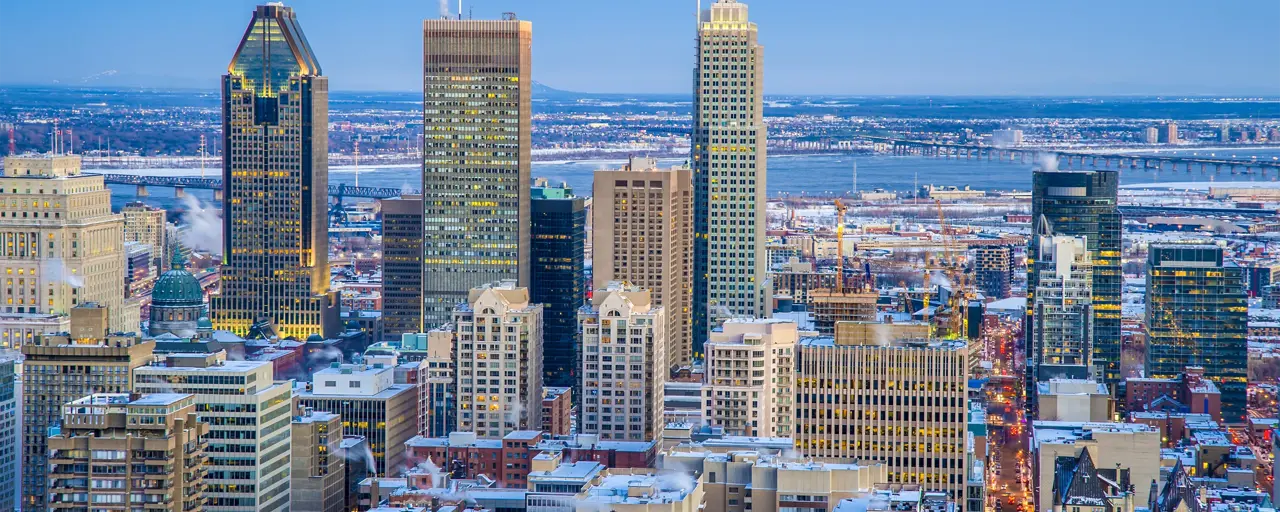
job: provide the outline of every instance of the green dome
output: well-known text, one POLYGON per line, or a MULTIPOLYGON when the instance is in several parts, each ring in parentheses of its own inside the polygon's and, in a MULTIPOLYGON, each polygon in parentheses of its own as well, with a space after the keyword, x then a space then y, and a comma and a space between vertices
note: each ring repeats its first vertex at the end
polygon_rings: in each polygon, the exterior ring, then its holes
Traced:
POLYGON ((169 306, 190 306, 197 307, 203 304, 203 290, 199 282, 189 271, 179 268, 175 268, 164 273, 155 284, 152 294, 152 301, 154 305, 169 306))
POLYGON ((197 328, 203 328, 212 329, 213 325, 210 319, 206 316, 201 316, 197 322, 197 328))
POLYGON ((318 334, 311 334, 306 340, 306 341, 311 342, 319 341, 321 342, 326 341, 324 337, 318 334))

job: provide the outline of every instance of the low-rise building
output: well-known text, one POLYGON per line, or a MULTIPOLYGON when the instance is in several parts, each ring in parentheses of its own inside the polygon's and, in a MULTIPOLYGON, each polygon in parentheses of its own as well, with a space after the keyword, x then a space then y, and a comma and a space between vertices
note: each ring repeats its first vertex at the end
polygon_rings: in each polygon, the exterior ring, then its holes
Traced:
POLYGON ((1035 421, 1031 431, 1030 457, 1032 468, 1032 489, 1037 489, 1033 497, 1035 510, 1053 510, 1056 475, 1078 465, 1082 451, 1089 450, 1089 463, 1096 469, 1097 475, 1113 482, 1123 482, 1144 490, 1154 482, 1160 481, 1160 433, 1147 425, 1127 423, 1100 423, 1035 421))
POLYGON ((1115 412, 1114 402, 1105 384, 1085 379, 1052 379, 1046 382, 1038 382, 1036 420, 1048 421, 1099 422, 1113 421, 1115 412))
POLYGON ((291 428, 291 507, 295 509, 320 512, 338 512, 345 510, 346 476, 345 459, 341 444, 343 439, 342 419, 335 413, 313 411, 305 407, 299 414, 293 417, 291 428))

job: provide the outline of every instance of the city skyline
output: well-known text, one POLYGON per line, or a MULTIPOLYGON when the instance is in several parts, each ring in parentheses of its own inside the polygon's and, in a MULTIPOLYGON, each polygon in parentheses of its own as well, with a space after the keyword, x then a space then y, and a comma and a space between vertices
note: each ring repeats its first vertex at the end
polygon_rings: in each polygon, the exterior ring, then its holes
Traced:
MULTIPOLYGON (((932 2, 926 10, 884 5, 847 6, 823 0, 799 10, 780 2, 757 2, 754 18, 780 28, 761 40, 772 57, 766 64, 766 90, 779 94, 918 95, 1280 95, 1280 67, 1256 65, 1268 61, 1262 38, 1268 20, 1280 16, 1280 4, 1253 1, 1207 6, 1191 2, 1015 6, 989 10, 932 2), (1168 27, 1179 32, 1240 33, 1230 51, 1175 38, 1162 45, 1156 32, 1133 27, 1168 27), (1059 31, 1059 27, 1088 27, 1077 32, 1059 31)), ((49 39, 34 31, 55 14, 34 6, 12 5, 0 29, 18 40, 38 37, 45 43, 6 57, 5 83, 214 89, 218 83, 207 72, 225 65, 226 43, 222 34, 235 30, 254 1, 171 4, 136 2, 120 5, 86 3, 55 13, 67 36, 49 39), (165 24, 167 15, 202 20, 200 24, 165 24), (100 23, 104 19, 127 20, 120 23, 100 23), (153 45, 159 38, 173 44, 153 45), (148 37, 136 37, 145 26, 148 37)), ((486 0, 462 4, 466 14, 478 19, 495 19, 508 9, 539 26, 539 46, 534 47, 535 79, 555 89, 597 93, 685 93, 690 67, 694 3, 633 4, 578 2, 514 5, 486 0), (652 34, 643 45, 609 41, 618 25, 652 34), (598 26, 577 22, 582 19, 621 20, 598 26)), ((303 10, 317 53, 326 55, 326 69, 338 91, 412 91, 419 87, 416 21, 438 18, 438 4, 392 2, 367 11, 318 0, 289 3, 303 10)), ((456 16, 457 5, 445 1, 456 16)))

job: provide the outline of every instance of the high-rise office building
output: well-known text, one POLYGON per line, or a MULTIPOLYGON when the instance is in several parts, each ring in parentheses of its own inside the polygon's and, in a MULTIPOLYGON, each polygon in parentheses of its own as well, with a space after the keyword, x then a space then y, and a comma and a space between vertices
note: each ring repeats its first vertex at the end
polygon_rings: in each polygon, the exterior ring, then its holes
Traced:
POLYGON ((135 391, 139 393, 175 392, 194 394, 198 417, 210 425, 205 481, 206 511, 240 511, 268 512, 288 509, 290 501, 290 428, 293 392, 290 381, 274 381, 272 362, 258 361, 225 361, 225 352, 212 354, 169 355, 164 366, 144 366, 134 370, 135 391))
POLYGON ((1217 384, 1221 394, 1223 419, 1230 422, 1243 421, 1245 413, 1248 360, 1248 307, 1241 268, 1224 261, 1222 248, 1215 245, 1189 244, 1153 244, 1148 251, 1145 318, 1147 327, 1146 376, 1156 378, 1178 378, 1189 365, 1203 367, 1205 377, 1217 384))
POLYGON ((1161 143, 1174 144, 1178 143, 1178 125, 1174 122, 1167 122, 1158 125, 1158 142, 1161 143))
POLYGON ((422 280, 423 276, 423 221, 422 198, 416 195, 403 195, 397 198, 382 200, 383 269, 382 286, 383 293, 382 310, 383 331, 380 340, 398 340, 402 335, 423 332, 422 310, 423 306, 422 280))
POLYGON ((50 432, 48 440, 51 510, 94 509, 199 512, 205 510, 204 477, 209 423, 198 421, 194 397, 189 394, 167 393, 132 397, 128 394, 94 393, 72 401, 61 408, 63 418, 61 428, 50 432), (90 470, 91 480, 85 482, 86 468, 90 470))
MULTIPOLYGON (((1123 280, 1121 269, 1121 218, 1118 208, 1118 171, 1103 171, 1074 172, 1038 171, 1033 173, 1032 219, 1036 226, 1046 222, 1049 234, 1085 238, 1093 267, 1092 304, 1094 318, 1093 363, 1107 385, 1114 390, 1120 379, 1121 337, 1121 291, 1123 280)), ((1039 285, 1037 273, 1028 270, 1028 325, 1034 325, 1035 291, 1039 285)), ((1033 270, 1040 257, 1040 246, 1033 236, 1028 246, 1027 267, 1033 270)), ((1028 360, 1032 358, 1033 344, 1028 344, 1028 360)), ((1029 377, 1035 372, 1027 371, 1029 377)))
POLYGON ((664 388, 669 373, 665 308, 656 304, 648 290, 614 281, 593 293, 592 304, 579 312, 583 343, 581 412, 578 433, 599 434, 601 439, 634 441, 660 440, 663 427, 664 388))
POLYGON ((1008 246, 994 246, 990 247, 981 247, 975 250, 975 277, 977 288, 989 298, 1000 299, 1008 298, 1011 294, 1011 284, 1013 268, 1012 255, 1012 248, 1008 246))
POLYGON ((21 439, 19 428, 19 414, 15 360, 0 355, 0 510, 9 511, 15 510, 19 502, 17 494, 17 486, 19 475, 19 467, 21 439))
POLYGON ((457 430, 473 431, 482 438, 500 439, 512 431, 541 428, 543 325, 543 305, 531 302, 527 288, 519 287, 512 280, 496 284, 486 285, 472 289, 466 302, 456 307, 453 316, 457 347, 457 430))
POLYGON ((70 330, 64 332, 40 335, 22 346, 23 362, 22 506, 23 510, 45 510, 49 493, 47 440, 52 430, 62 424, 62 406, 91 393, 130 393, 133 389, 133 370, 151 362, 155 343, 141 339, 135 334, 108 334, 111 315, 108 308, 95 305, 83 305, 70 310, 70 330))
POLYGON ((521 287, 530 285, 530 217, 531 51, 532 24, 510 16, 502 20, 466 20, 447 18, 423 21, 424 160, 423 165, 423 330, 438 327, 450 321, 455 306, 466 302, 473 287, 504 280, 515 280, 521 287))
POLYGON ((346 365, 335 363, 333 367, 314 372, 312 389, 299 393, 296 405, 319 411, 327 411, 340 415, 344 434, 362 436, 366 438, 375 463, 374 471, 380 476, 391 477, 403 466, 405 457, 405 442, 418 433, 417 391, 414 385, 394 383, 394 368, 377 365, 346 365))
POLYGON ((1085 237, 1055 236, 1042 234, 1037 237, 1039 248, 1033 271, 1037 277, 1037 287, 1034 292, 1033 317, 1028 343, 1031 347, 1027 367, 1035 370, 1034 379, 1041 382, 1061 378, 1076 379, 1097 379, 1092 363, 1092 349, 1094 324, 1092 306, 1093 268, 1085 237))
POLYGON ((766 181, 766 128, 763 118, 763 48, 757 41, 757 26, 748 20, 748 5, 732 0, 718 0, 701 13, 698 25, 691 160, 693 164, 695 191, 694 240, 693 353, 701 355, 703 343, 716 324, 730 317, 765 317, 767 298, 771 296, 766 279, 765 229, 766 181))
POLYGON ((137 304, 125 305, 125 274, 123 218, 111 212, 110 193, 101 176, 81 174, 81 158, 73 155, 8 156, 4 161, 4 174, 0 176, 0 188, 8 200, 0 203, 0 270, 6 282, 0 289, 0 348, 17 348, 42 333, 68 330, 69 311, 78 305, 93 302, 109 308, 111 331, 134 332, 140 330, 137 304))
POLYGON ((728 434, 769 437, 791 437, 794 417, 793 395, 794 387, 794 349, 799 336, 795 322, 776 319, 731 319, 713 332, 706 345, 706 382, 703 386, 703 414, 706 421, 713 426, 723 427, 728 434))
POLYGON ((963 503, 968 473, 966 465, 968 350, 963 341, 895 340, 853 344, 837 337, 801 338, 796 350, 795 444, 802 454, 819 460, 838 461, 854 460, 882 462, 888 466, 890 483, 919 484, 926 490, 948 491, 953 499, 963 503))
POLYGON ((166 238, 167 230, 167 211, 141 202, 131 202, 121 207, 121 213, 124 218, 123 232, 125 241, 142 243, 150 247, 155 274, 159 274, 168 268, 170 262, 169 249, 166 238))
POLYGON ((692 290, 689 284, 693 276, 693 204, 692 171, 687 167, 659 168, 655 159, 632 157, 622 169, 595 171, 593 188, 593 212, 592 277, 594 290, 606 288, 610 282, 621 281, 649 290, 653 301, 664 308, 667 318, 667 365, 688 366, 692 360, 692 290))
POLYGON ((258 6, 222 80, 223 108, 223 259, 221 269, 221 293, 210 300, 214 327, 246 336, 255 323, 266 321, 279 336, 304 339, 312 334, 331 335, 339 329, 337 293, 329 290, 327 210, 328 159, 328 84, 291 8, 276 4, 258 6))
POLYGON ((338 414, 316 411, 305 407, 292 421, 291 456, 291 508, 298 511, 339 512, 345 510, 346 471, 344 455, 341 446, 343 435, 342 419, 338 414))
POLYGON ((586 216, 584 199, 573 195, 568 186, 552 187, 542 183, 531 190, 531 269, 530 292, 532 301, 544 305, 543 313, 544 357, 543 363, 544 385, 577 388, 579 379, 581 342, 577 317, 578 309, 584 305, 587 294, 583 280, 585 260, 585 230, 586 216))

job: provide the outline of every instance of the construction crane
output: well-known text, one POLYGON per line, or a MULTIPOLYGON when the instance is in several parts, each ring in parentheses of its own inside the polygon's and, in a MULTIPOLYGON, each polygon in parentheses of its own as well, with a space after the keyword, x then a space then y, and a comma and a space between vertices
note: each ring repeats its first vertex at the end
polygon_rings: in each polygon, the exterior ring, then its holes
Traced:
MULTIPOLYGON (((956 243, 953 230, 948 223, 940 200, 935 200, 939 223, 939 229, 942 237, 943 257, 937 267, 950 281, 952 285, 952 294, 947 302, 951 313, 948 319, 948 330, 951 336, 961 336, 967 331, 967 322, 964 310, 971 296, 968 284, 967 274, 962 259, 955 250, 956 243)), ((926 280, 930 270, 926 269, 926 280)))
POLYGON ((844 294, 844 230, 846 207, 840 199, 836 197, 834 204, 837 211, 836 227, 837 247, 837 272, 835 289, 837 293, 844 294))

